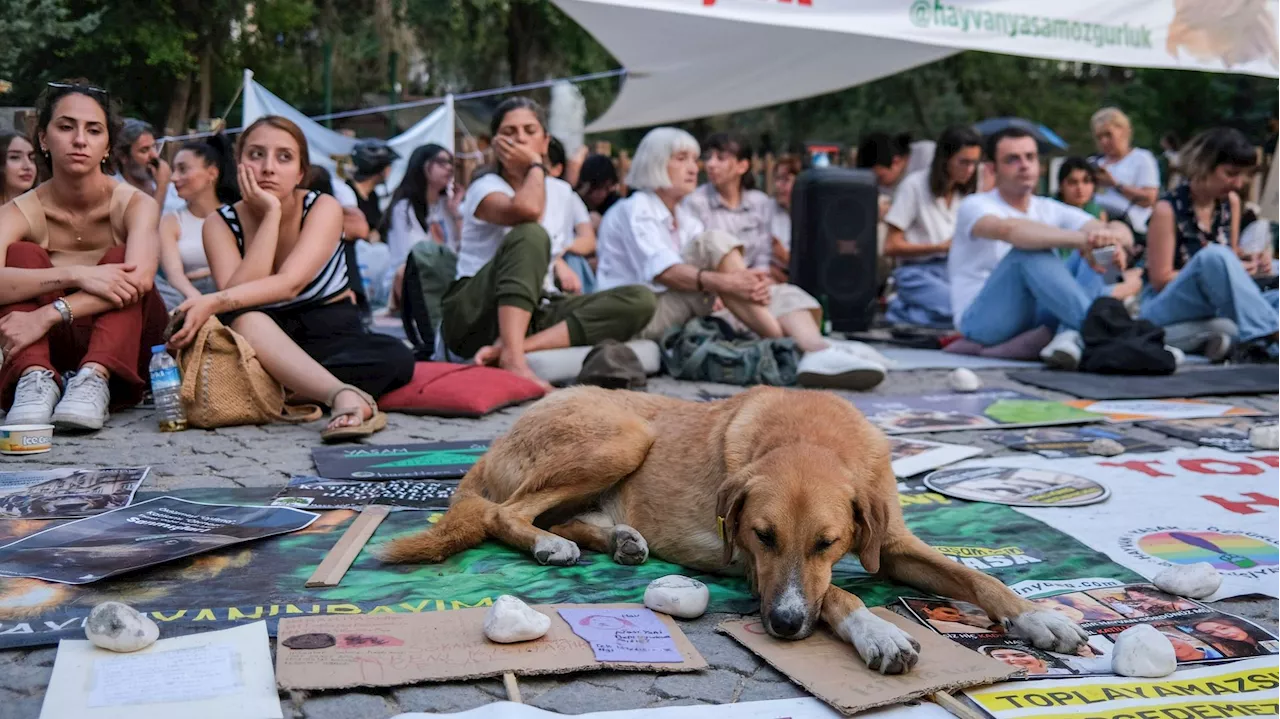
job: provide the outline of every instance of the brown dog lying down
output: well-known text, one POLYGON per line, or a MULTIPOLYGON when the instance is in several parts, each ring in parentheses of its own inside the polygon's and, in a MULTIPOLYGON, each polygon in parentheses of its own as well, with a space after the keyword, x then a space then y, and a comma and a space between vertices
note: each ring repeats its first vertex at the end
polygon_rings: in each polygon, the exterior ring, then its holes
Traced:
POLYGON ((1042 649, 1071 653, 1086 641, 1086 635, 1063 615, 1041 609, 1012 593, 998 580, 951 561, 911 534, 902 518, 887 440, 845 400, 820 392, 757 388, 719 402, 699 403, 640 393, 579 387, 557 392, 530 408, 463 478, 447 513, 432 530, 390 542, 382 557, 391 562, 439 561, 492 537, 529 552, 542 564, 571 565, 578 561, 581 547, 611 555, 620 564, 641 564, 651 551, 664 560, 702 571, 745 574, 760 597, 763 625, 775 637, 797 639, 810 635, 820 617, 873 668, 885 673, 904 673, 918 661, 918 643, 892 624, 873 615, 857 596, 831 585, 832 566, 847 553, 855 552, 866 570, 921 589, 977 604, 1011 633, 1042 649))

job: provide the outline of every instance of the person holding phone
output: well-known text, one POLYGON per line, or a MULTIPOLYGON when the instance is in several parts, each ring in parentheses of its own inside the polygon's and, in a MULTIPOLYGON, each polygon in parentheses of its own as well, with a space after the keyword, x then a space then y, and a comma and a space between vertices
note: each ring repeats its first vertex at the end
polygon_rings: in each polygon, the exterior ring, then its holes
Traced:
POLYGON ((1100 154, 1094 157, 1096 183, 1100 189, 1096 200, 1111 218, 1125 222, 1135 234, 1140 244, 1147 232, 1149 220, 1160 189, 1160 180, 1158 163, 1154 155, 1146 149, 1132 147, 1132 128, 1128 117, 1116 107, 1099 109, 1091 118, 1091 128, 1100 154))
POLYGON ((174 212, 185 203, 170 187, 171 169, 169 164, 159 156, 159 149, 155 128, 145 121, 130 118, 123 121, 122 128, 114 148, 114 158, 117 171, 116 179, 126 182, 149 195, 159 204, 163 213, 174 212))

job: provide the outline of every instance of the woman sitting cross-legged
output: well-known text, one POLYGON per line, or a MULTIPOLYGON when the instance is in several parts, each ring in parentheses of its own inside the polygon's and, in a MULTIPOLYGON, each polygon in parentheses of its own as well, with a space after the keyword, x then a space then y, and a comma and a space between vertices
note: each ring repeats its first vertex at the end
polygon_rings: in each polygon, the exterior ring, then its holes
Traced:
MULTIPOLYGON (((644 284, 657 293, 657 309, 639 336, 646 339, 660 339, 669 328, 712 313, 718 298, 736 319, 763 338, 791 337, 804 355, 799 364, 799 380, 806 384, 865 390, 882 382, 886 371, 866 347, 852 343, 833 346, 822 336, 818 326, 820 307, 815 299, 794 285, 772 283, 768 268, 768 227, 764 236, 765 268, 753 269, 746 264, 744 240, 722 230, 707 230, 684 200, 697 188, 699 145, 686 131, 668 127, 651 130, 640 142, 626 181, 636 192, 613 206, 605 215, 600 227, 597 247, 599 287, 605 288, 644 284)), ((749 169, 731 150, 718 160, 730 165, 731 174, 742 175, 749 169)))
POLYGON ((120 125, 107 92, 82 80, 48 84, 37 103, 36 144, 46 181, 0 208, 0 339, 3 358, 0 381, 8 424, 54 424, 61 429, 99 430, 108 418, 108 408, 135 405, 143 395, 149 354, 142 350, 160 342, 166 320, 162 303, 152 284, 156 268, 158 208, 153 198, 109 176, 109 152, 120 125), (75 371, 63 388, 60 374, 75 371))
POLYGON ((384 428, 387 417, 378 412, 374 398, 411 381, 415 362, 410 350, 395 338, 366 331, 351 290, 341 239, 342 210, 334 198, 298 188, 310 166, 305 136, 295 124, 279 116, 264 116, 248 126, 237 141, 238 180, 244 200, 221 208, 204 226, 204 247, 218 292, 188 299, 179 308, 187 317, 170 342, 179 349, 190 343, 208 318, 215 315, 249 342, 266 372, 298 396, 331 405, 335 416, 321 436, 326 441, 357 439, 384 428))
POLYGON ((1186 180, 1157 202, 1149 226, 1147 245, 1147 286, 1142 296, 1140 316, 1162 326, 1220 317, 1232 320, 1238 328, 1238 338, 1224 337, 1210 338, 1210 346, 1202 350, 1210 357, 1220 357, 1231 342, 1255 343, 1274 359, 1278 320, 1276 291, 1262 292, 1252 276, 1257 268, 1271 266, 1270 251, 1250 255, 1239 251, 1240 203, 1238 193, 1255 161, 1254 147, 1235 129, 1217 128, 1205 132, 1193 139, 1179 155, 1186 180))
POLYGON ((616 286, 607 291, 571 297, 547 292, 562 261, 555 261, 575 239, 564 231, 575 200, 570 184, 549 176, 543 159, 549 144, 542 108, 529 99, 515 97, 500 104, 491 123, 497 169, 474 179, 468 187, 461 210, 463 221, 455 281, 442 299, 442 339, 448 351, 483 364, 495 364, 546 386, 528 367, 525 352, 573 346, 591 346, 608 339, 627 341, 648 323, 654 311, 654 295, 644 286, 616 286))

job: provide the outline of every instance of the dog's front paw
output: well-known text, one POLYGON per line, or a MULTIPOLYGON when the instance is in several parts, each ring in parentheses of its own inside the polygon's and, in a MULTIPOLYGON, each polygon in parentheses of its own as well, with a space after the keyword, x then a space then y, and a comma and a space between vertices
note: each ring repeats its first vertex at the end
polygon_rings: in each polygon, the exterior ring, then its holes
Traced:
POLYGON ((864 607, 854 611, 840 623, 836 633, 843 639, 851 643, 870 669, 877 670, 884 674, 899 674, 908 672, 919 660, 919 643, 907 633, 892 623, 875 615, 864 607))
POLYGON ((1054 651, 1067 654, 1073 654, 1088 641, 1088 635, 1072 621, 1060 613, 1042 609, 1025 612, 1013 618, 1004 620, 1005 629, 1012 635, 1029 642, 1038 649, 1054 651))
POLYGON ((614 527, 612 536, 613 542, 613 558, 616 563, 624 565, 639 565, 646 561, 648 554, 647 542, 638 531, 627 525, 619 524, 614 527))
POLYGON ((580 550, 576 543, 558 536, 551 535, 539 537, 536 541, 533 550, 533 555, 538 562, 544 565, 571 566, 578 563, 580 556, 580 550))

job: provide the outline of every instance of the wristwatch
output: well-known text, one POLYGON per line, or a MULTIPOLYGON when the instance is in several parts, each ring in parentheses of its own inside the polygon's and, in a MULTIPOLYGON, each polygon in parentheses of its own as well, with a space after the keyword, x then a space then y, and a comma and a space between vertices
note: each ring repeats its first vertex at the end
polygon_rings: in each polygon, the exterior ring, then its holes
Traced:
POLYGON ((72 323, 74 319, 74 315, 68 303, 62 298, 58 298, 51 304, 58 312, 61 317, 64 324, 68 324, 72 323))

